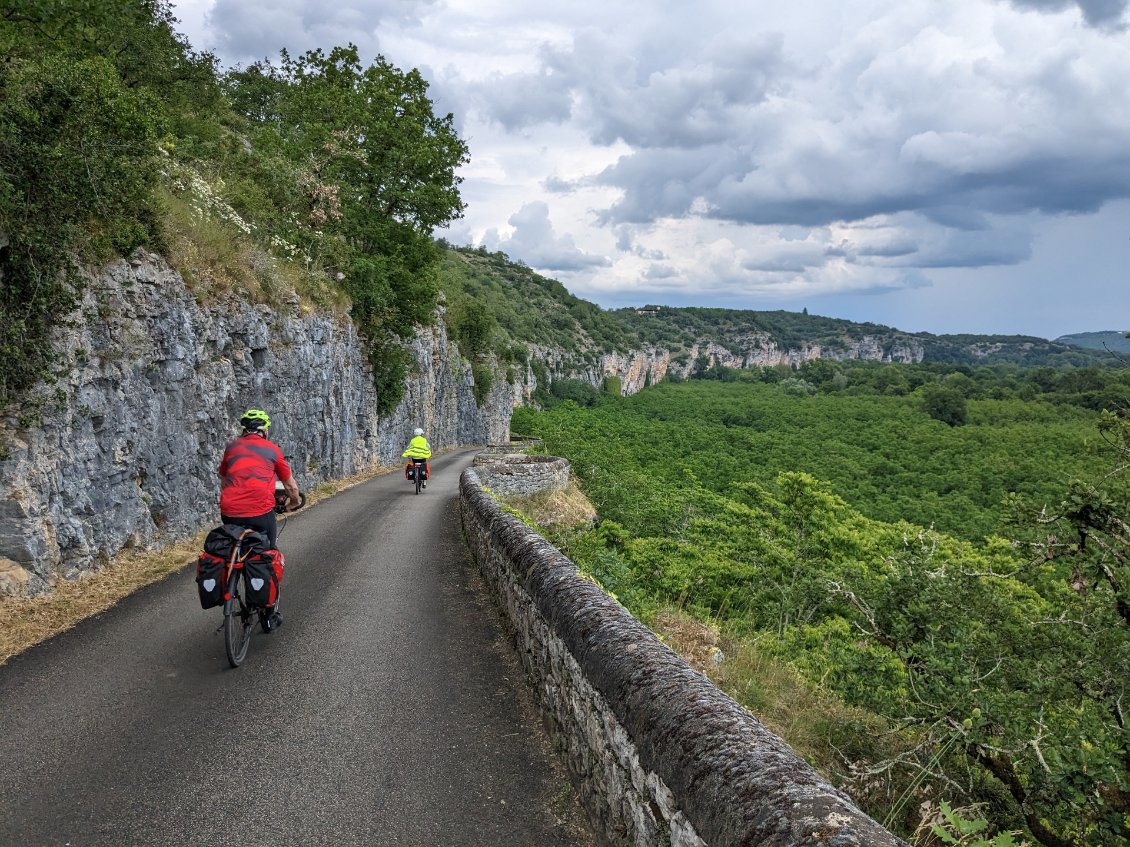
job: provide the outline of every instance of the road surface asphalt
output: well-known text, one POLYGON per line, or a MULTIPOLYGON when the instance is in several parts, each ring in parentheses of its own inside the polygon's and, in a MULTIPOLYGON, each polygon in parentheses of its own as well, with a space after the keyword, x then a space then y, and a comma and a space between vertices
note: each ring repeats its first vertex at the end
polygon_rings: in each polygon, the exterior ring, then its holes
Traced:
POLYGON ((436 458, 428 489, 417 497, 400 472, 375 478, 288 518, 278 540, 288 563, 282 591, 283 628, 267 636, 256 630, 245 664, 232 671, 225 660, 220 609, 200 610, 191 566, 149 586, 108 610, 0 665, 0 845, 280 845, 548 845, 591 845, 567 781, 542 731, 519 667, 460 537, 457 485, 471 451, 436 458))

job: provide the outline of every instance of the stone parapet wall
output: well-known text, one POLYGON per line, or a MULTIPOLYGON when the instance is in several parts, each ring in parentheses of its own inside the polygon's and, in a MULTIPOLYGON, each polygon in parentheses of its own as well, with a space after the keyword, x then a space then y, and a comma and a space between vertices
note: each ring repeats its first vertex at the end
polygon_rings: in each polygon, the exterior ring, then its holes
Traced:
POLYGON ((570 463, 563 458, 550 456, 531 456, 519 454, 494 453, 488 452, 475 457, 474 463, 480 482, 499 495, 508 497, 560 490, 567 488, 570 474, 570 463))
POLYGON ((580 575, 575 565, 525 524, 505 512, 482 488, 479 468, 472 467, 461 477, 461 514, 466 540, 513 632, 517 651, 536 689, 541 708, 593 822, 609 843, 620 845, 690 847, 729 845, 863 847, 906 847, 904 843, 861 812, 754 717, 686 663, 594 583, 580 575))

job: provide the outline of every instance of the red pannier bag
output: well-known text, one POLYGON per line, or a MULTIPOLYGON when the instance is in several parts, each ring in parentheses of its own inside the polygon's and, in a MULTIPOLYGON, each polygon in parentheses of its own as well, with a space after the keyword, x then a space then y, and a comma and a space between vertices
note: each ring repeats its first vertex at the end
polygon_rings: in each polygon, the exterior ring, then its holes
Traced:
POLYGON ((409 461, 406 465, 405 472, 405 476, 407 480, 412 481, 415 479, 415 462, 409 461))
POLYGON ((252 551, 243 561, 243 567, 247 604, 254 606, 273 606, 278 600, 279 589, 285 568, 285 561, 282 553, 278 548, 252 551))
POLYGON ((199 557, 197 563, 196 581, 198 588, 198 593, 202 608, 207 609, 223 604, 226 587, 228 568, 228 560, 204 551, 199 557))

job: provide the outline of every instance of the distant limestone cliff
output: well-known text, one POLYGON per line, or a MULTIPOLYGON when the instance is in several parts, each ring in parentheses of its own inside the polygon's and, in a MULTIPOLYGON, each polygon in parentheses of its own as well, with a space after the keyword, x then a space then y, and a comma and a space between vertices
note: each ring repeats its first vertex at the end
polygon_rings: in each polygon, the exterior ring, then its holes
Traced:
POLYGON ((457 335, 520 365, 536 360, 551 373, 598 383, 605 376, 619 377, 624 394, 636 391, 648 380, 654 383, 669 373, 685 378, 698 367, 718 365, 735 368, 800 365, 813 359, 856 360, 893 363, 942 362, 968 365, 1010 363, 1019 365, 1083 366, 1101 361, 1097 350, 1065 341, 1026 336, 910 333, 886 326, 791 312, 679 307, 652 304, 608 311, 572 295, 559 282, 544 277, 501 254, 465 248, 450 248, 445 258, 442 283, 457 335))
POLYGON ((1111 331, 1088 332, 1059 336, 1054 342, 1088 349, 1099 350, 1117 353, 1130 353, 1130 340, 1127 336, 1130 331, 1111 331))

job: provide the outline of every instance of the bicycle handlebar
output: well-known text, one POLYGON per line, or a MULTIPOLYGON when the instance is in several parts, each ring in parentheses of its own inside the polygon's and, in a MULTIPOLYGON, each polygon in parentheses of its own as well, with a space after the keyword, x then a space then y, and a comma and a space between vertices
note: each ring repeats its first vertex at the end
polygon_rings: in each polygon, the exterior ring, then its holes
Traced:
POLYGON ((306 503, 306 496, 304 492, 299 492, 299 505, 292 510, 286 509, 289 502, 289 496, 284 488, 276 491, 274 511, 278 514, 288 513, 288 511, 296 511, 304 507, 306 503))

